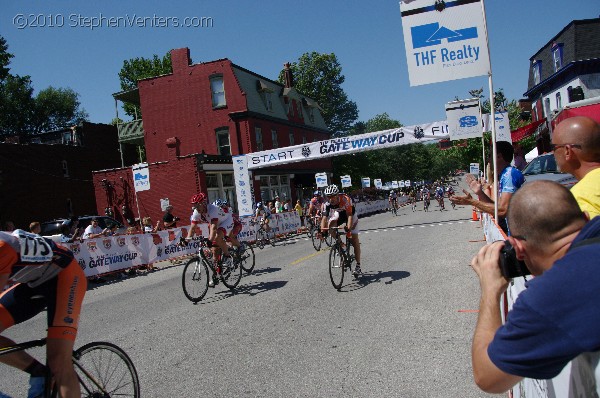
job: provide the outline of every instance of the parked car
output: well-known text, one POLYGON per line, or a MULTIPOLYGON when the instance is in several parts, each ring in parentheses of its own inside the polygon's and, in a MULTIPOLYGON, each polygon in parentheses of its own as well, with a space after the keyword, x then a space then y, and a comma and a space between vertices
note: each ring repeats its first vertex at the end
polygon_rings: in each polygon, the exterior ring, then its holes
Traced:
POLYGON ((558 170, 555 158, 553 153, 545 153, 531 160, 522 171, 525 177, 525 181, 529 182, 537 180, 549 180, 557 182, 566 187, 570 188, 577 183, 577 181, 574 176, 568 173, 563 173, 558 170))
MULTIPOLYGON (((103 229, 111 227, 113 225, 117 225, 118 227, 117 233, 122 234, 126 233, 126 227, 118 221, 108 216, 82 216, 77 218, 79 221, 78 226, 82 231, 90 224, 92 219, 95 218, 98 220, 98 226, 103 229)), ((41 231, 40 235, 45 236, 59 235, 61 233, 60 229, 62 224, 69 219, 63 218, 53 220, 41 223, 41 231)))

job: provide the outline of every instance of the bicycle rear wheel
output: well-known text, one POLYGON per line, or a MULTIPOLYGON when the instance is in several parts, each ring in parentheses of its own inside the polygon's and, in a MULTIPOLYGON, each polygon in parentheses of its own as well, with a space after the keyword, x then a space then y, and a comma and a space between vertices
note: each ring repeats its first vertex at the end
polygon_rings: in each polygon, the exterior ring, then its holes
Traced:
POLYGON ((250 244, 245 244, 245 250, 241 253, 240 257, 241 265, 242 269, 248 273, 248 274, 252 272, 255 266, 255 254, 253 249, 250 244))
POLYGON ((242 268, 240 262, 236 257, 227 258, 223 257, 226 259, 221 261, 221 273, 220 278, 225 286, 231 290, 235 289, 239 283, 241 279, 242 275, 242 268))
POLYGON ((264 248, 265 244, 265 232, 263 229, 259 229, 256 233, 256 244, 258 247, 258 248, 262 250, 264 248))
POLYGON ((197 255, 188 261, 183 270, 182 279, 182 286, 185 296, 194 303, 199 302, 205 295, 208 289, 209 274, 207 266, 197 255))
POLYGON ((332 284, 337 290, 341 289, 344 277, 344 269, 345 257, 343 252, 340 246, 337 244, 330 249, 329 262, 329 271, 330 277, 332 284))
POLYGON ((74 351, 73 358, 74 367, 79 379, 82 397, 140 397, 140 387, 138 375, 133 363, 124 350, 113 344, 106 342, 91 342, 74 351))

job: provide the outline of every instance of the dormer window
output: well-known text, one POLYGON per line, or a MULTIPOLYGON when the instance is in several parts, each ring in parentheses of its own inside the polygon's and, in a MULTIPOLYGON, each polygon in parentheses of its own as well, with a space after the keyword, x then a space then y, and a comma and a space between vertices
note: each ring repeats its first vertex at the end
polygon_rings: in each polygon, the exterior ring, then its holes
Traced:
POLYGON ((217 108, 226 106, 226 102, 224 89, 223 76, 221 75, 210 76, 210 84, 212 96, 212 107, 217 108))
POLYGON ((563 54, 563 44, 561 43, 553 43, 551 50, 552 52, 553 62, 554 72, 556 72, 562 68, 563 54))
POLYGON ((539 60, 535 60, 532 65, 533 73, 534 84, 536 85, 540 83, 541 79, 542 67, 542 62, 539 60))
POLYGON ((267 84, 267 83, 261 80, 257 80, 257 90, 260 94, 264 104, 267 111, 273 111, 273 107, 272 96, 273 91, 267 84))

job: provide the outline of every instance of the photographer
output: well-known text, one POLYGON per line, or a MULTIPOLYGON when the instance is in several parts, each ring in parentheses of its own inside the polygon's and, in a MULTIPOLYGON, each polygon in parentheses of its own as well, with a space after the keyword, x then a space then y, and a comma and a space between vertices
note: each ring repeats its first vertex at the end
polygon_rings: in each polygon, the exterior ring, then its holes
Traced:
POLYGON ((176 223, 180 220, 179 218, 172 215, 173 206, 169 205, 165 208, 165 213, 163 217, 163 221, 164 229, 176 228, 177 227, 176 223))
POLYGON ((512 196, 508 212, 508 218, 512 236, 507 239, 515 250, 517 259, 522 260, 535 277, 527 282, 527 289, 519 295, 507 317, 506 324, 502 324, 499 302, 509 283, 501 274, 499 263, 505 242, 497 242, 484 246, 473 259, 471 265, 479 277, 481 289, 480 308, 472 345, 472 363, 475 382, 482 390, 492 393, 500 393, 508 390, 523 378, 550 379, 558 375, 567 364, 573 360, 573 369, 579 370, 575 376, 582 378, 578 396, 597 396, 598 381, 593 378, 600 358, 600 273, 598 268, 600 255, 600 217, 588 222, 588 215, 582 212, 571 193, 561 185, 550 181, 535 181, 525 185, 512 196))

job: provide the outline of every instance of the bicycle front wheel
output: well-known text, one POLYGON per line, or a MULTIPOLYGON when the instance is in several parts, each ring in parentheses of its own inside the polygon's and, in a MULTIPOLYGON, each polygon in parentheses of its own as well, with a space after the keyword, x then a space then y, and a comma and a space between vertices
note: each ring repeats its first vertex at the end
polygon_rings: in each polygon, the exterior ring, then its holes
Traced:
POLYGON ((313 246, 317 252, 318 251, 321 249, 322 241, 318 236, 317 237, 318 229, 317 227, 313 227, 312 229, 311 227, 311 238, 313 246))
POLYGON ((183 270, 182 281, 183 292, 188 299, 194 303, 200 302, 205 295, 208 289, 209 274, 207 266, 197 255, 188 261, 183 270))
POLYGON ((330 277, 332 284, 337 290, 341 289, 344 277, 344 268, 345 258, 343 252, 337 244, 332 247, 330 251, 329 262, 329 271, 330 277))
POLYGON ((253 249, 251 245, 250 244, 246 244, 244 252, 242 253, 240 257, 241 265, 242 269, 248 273, 248 274, 252 272, 255 266, 255 254, 253 249))
POLYGON ((242 275, 242 268, 239 259, 232 257, 227 259, 221 263, 221 273, 220 278, 225 286, 231 290, 235 289, 239 283, 241 279, 242 275))
POLYGON ((140 387, 138 375, 133 363, 124 350, 113 344, 106 342, 92 342, 81 347, 73 353, 73 361, 75 370, 79 379, 82 397, 140 397, 140 387))
POLYGON ((256 243, 259 249, 263 249, 265 245, 265 231, 261 229, 256 232, 256 243))

